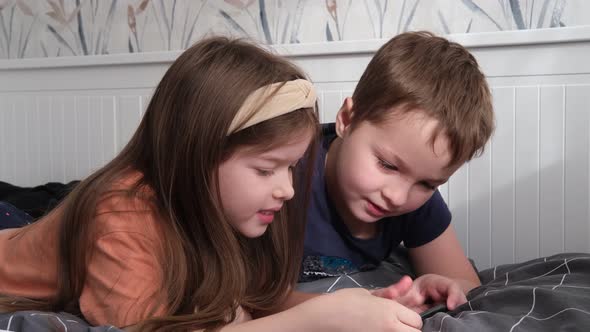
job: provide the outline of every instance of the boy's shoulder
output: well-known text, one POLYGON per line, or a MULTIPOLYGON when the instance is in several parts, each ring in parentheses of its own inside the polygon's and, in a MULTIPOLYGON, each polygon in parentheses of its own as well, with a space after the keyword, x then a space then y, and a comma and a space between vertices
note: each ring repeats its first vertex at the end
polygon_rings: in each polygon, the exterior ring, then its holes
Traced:
POLYGON ((321 132, 319 146, 317 150, 316 159, 316 167, 320 172, 323 177, 323 170, 324 160, 326 156, 331 144, 337 137, 336 129, 335 127, 335 123, 321 123, 321 132))
POLYGON ((335 123, 331 122, 332 123, 322 123, 321 126, 321 135, 323 140, 327 140, 331 141, 337 136, 336 132, 335 123))

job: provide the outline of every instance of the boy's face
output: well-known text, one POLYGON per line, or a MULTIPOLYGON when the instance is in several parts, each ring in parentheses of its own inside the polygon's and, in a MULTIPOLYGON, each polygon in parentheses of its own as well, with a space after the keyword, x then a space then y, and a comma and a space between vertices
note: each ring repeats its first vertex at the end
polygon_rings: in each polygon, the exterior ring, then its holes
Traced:
POLYGON ((434 140, 434 147, 430 141, 438 121, 426 116, 419 110, 413 110, 406 114, 393 116, 381 124, 373 124, 367 121, 360 122, 352 131, 350 125, 351 113, 346 111, 346 103, 337 116, 337 134, 342 138, 335 149, 330 149, 329 158, 334 158, 332 170, 328 164, 327 173, 334 178, 333 185, 337 190, 332 192, 337 205, 342 207, 341 215, 347 223, 354 222, 371 223, 386 217, 401 215, 415 210, 424 204, 432 195, 437 187, 447 181, 460 165, 447 167, 451 157, 446 136, 441 134, 434 140))

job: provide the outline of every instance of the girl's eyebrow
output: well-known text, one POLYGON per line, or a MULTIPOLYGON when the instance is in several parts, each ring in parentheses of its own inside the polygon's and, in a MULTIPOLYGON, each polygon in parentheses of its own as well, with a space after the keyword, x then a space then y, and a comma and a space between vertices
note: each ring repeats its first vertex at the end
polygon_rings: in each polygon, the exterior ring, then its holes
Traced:
POLYGON ((285 156, 282 157, 268 154, 266 155, 263 154, 256 157, 260 160, 270 162, 276 165, 283 165, 297 163, 302 159, 304 158, 304 156, 294 157, 297 159, 293 159, 289 157, 285 156))
POLYGON ((292 162, 291 161, 291 160, 285 157, 281 157, 269 155, 260 155, 255 157, 257 159, 273 163, 277 165, 288 163, 292 162))
POLYGON ((280 163, 285 161, 285 158, 281 158, 276 156, 268 155, 261 154, 254 157, 257 159, 259 159, 276 163, 280 163))

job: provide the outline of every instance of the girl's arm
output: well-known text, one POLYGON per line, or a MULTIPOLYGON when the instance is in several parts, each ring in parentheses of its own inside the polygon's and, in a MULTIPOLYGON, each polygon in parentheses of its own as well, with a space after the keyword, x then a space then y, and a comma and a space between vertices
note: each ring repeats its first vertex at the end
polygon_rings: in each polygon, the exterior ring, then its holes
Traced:
POLYGON ((258 332, 273 331, 281 331, 286 332, 293 331, 344 332, 365 331, 380 332, 409 331, 418 332, 423 324, 418 314, 395 301, 374 296, 368 290, 358 289, 345 289, 321 296, 317 296, 282 312, 239 324, 230 324, 221 329, 222 332, 241 332, 254 331, 258 332))
POLYGON ((429 274, 437 274, 451 279, 457 282, 466 295, 473 288, 481 285, 480 281, 473 267, 465 255, 456 235, 452 223, 441 235, 434 240, 420 247, 409 249, 409 255, 415 270, 418 276, 429 274))
POLYGON ((268 311, 258 311, 253 313, 252 315, 254 318, 258 318, 267 316, 281 312, 289 309, 306 301, 321 295, 323 295, 318 293, 306 293, 298 291, 291 291, 286 300, 280 305, 272 310, 268 311))
POLYGON ((282 331, 287 332, 294 331, 315 331, 313 324, 311 319, 302 319, 303 314, 294 309, 284 311, 272 314, 268 311, 264 317, 236 324, 230 324, 221 329, 220 332, 240 332, 255 331, 259 332, 272 331, 282 331))
MULTIPOLYGON (((407 294, 411 290, 413 283, 412 279, 408 276, 404 276, 397 283, 393 284, 388 287, 370 291, 371 294, 377 297, 393 300, 399 299, 407 294)), ((252 314, 254 318, 259 318, 287 310, 309 300, 316 298, 322 295, 328 295, 325 293, 307 293, 296 291, 292 291, 284 303, 274 310, 262 313, 261 311, 256 314, 252 314)))
POLYGON ((324 294, 316 293, 308 293, 297 291, 292 291, 287 299, 283 304, 280 311, 283 311, 291 308, 306 301, 321 295, 323 295, 324 294))

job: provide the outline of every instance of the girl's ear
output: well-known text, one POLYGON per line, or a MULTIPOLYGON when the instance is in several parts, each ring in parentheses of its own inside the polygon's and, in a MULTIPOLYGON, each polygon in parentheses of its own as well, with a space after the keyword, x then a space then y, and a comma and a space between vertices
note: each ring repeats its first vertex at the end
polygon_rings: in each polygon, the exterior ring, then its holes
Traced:
POLYGON ((353 111, 353 101, 351 97, 346 97, 340 109, 337 114, 336 118, 336 122, 335 126, 338 137, 343 137, 350 126, 352 121, 353 111))

